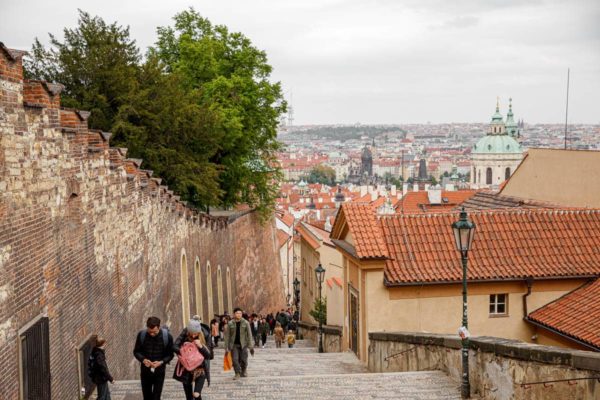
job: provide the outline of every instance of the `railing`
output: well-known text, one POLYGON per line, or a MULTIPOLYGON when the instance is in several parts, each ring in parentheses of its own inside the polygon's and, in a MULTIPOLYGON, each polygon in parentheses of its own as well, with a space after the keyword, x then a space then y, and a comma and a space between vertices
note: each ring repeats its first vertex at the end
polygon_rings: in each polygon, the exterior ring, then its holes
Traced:
POLYGON ((527 389, 534 385, 542 385, 545 387, 552 387, 554 383, 559 383, 566 382, 570 385, 574 385, 577 384, 577 381, 586 380, 593 380, 597 379, 600 383, 600 376, 593 376, 591 377, 584 377, 574 378, 562 379, 550 380, 531 382, 515 383, 515 385, 520 385, 522 388, 527 389))
MULTIPOLYGON (((384 358, 384 361, 388 361, 388 360, 412 351, 413 351, 419 347, 420 347, 420 345, 416 345, 404 350, 397 353, 395 353, 384 358)), ((422 345, 429 345, 433 344, 433 341, 427 341, 422 345)))

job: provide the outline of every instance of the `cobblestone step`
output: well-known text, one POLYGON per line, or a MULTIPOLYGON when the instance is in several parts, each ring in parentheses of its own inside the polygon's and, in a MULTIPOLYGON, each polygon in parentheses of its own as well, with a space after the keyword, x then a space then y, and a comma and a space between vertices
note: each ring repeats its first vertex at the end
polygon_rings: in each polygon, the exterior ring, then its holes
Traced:
MULTIPOLYGON (((443 373, 439 371, 396 373, 368 373, 366 367, 358 361, 354 353, 318 353, 310 341, 297 341, 298 346, 291 349, 286 347, 278 349, 273 347, 259 348, 255 349, 255 357, 249 357, 248 377, 233 381, 233 371, 223 372, 224 349, 220 348, 215 349, 215 357, 211 364, 212 385, 203 391, 203 400, 273 400, 277 399, 294 400, 313 400, 395 399, 422 399, 435 400, 460 398, 458 385, 453 382, 443 373)), ((119 381, 111 388, 112 400, 142 400, 139 381, 119 381)), ((171 379, 166 379, 162 400, 185 399, 180 383, 171 379)), ((172 364, 167 373, 167 377, 172 377, 172 364)))

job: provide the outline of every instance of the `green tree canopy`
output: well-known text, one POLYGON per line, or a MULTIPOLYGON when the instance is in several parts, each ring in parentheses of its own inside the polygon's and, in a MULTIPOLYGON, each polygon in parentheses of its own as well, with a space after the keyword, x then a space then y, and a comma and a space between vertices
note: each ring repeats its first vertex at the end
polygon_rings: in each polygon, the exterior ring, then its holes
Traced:
POLYGON ((50 45, 47 50, 36 37, 29 59, 25 63, 25 75, 29 78, 61 83, 66 87, 61 96, 62 106, 92 111, 88 122, 90 127, 107 131, 111 129, 116 115, 120 107, 128 103, 130 94, 136 89, 140 57, 135 41, 130 38, 129 27, 122 27, 116 23, 108 24, 102 19, 80 10, 79 15, 78 27, 74 29, 64 28, 63 33, 65 40, 61 41, 50 33, 50 45))
POLYGON ((239 203, 247 203, 260 209, 271 208, 278 192, 272 180, 281 178, 276 166, 276 151, 281 147, 276 138, 279 117, 286 109, 279 83, 271 83, 269 79, 272 68, 267 62, 266 53, 254 47, 249 39, 240 33, 231 33, 224 25, 213 25, 193 9, 189 9, 174 16, 174 27, 162 27, 158 29, 158 41, 151 51, 165 64, 165 71, 179 74, 186 90, 191 91, 198 90, 201 105, 212 112, 215 118, 212 130, 219 139, 220 146, 210 160, 223 167, 218 179, 223 193, 221 200, 223 205, 229 206, 239 203))
POLYGON ((318 165, 313 167, 306 179, 308 183, 319 183, 329 185, 334 185, 335 183, 336 174, 334 169, 328 166, 324 165, 318 165))
POLYGON ((257 208, 264 217, 270 215, 277 193, 277 181, 282 177, 275 161, 280 144, 276 139, 276 129, 280 115, 286 111, 280 84, 270 82, 271 67, 264 52, 254 47, 249 39, 240 33, 231 33, 225 26, 212 24, 191 8, 174 16, 174 26, 158 28, 158 37, 155 47, 151 47, 143 61, 128 28, 100 19, 80 10, 78 28, 64 30, 64 41, 50 34, 50 45, 47 49, 36 39, 25 67, 27 77, 62 83, 66 86, 62 96, 63 106, 91 111, 89 127, 116 133, 111 144, 128 147, 130 156, 144 158, 144 167, 153 170, 186 200, 199 207, 229 207, 243 202, 257 208))

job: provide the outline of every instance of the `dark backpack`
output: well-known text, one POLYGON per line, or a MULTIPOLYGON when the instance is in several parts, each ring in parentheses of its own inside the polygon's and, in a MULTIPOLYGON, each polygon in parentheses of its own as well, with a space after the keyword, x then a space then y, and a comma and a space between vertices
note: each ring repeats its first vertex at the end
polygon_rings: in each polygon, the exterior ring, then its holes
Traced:
MULTIPOLYGON (((165 351, 167 350, 168 344, 168 330, 164 328, 161 328, 161 332, 165 351)), ((146 331, 145 329, 140 331, 139 335, 140 335, 141 344, 143 344, 145 340, 147 333, 147 329, 146 331)))
POLYGON ((94 378, 97 365, 96 360, 93 353, 91 353, 88 358, 87 365, 87 373, 88 377, 93 378, 94 378))

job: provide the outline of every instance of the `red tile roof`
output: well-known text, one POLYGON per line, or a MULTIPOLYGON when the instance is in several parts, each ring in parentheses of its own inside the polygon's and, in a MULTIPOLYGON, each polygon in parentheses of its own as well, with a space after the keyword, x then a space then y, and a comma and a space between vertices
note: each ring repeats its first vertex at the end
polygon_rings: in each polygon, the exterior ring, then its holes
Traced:
POLYGON ((278 229, 277 232, 277 236, 279 248, 283 247, 286 244, 290 237, 286 232, 280 229, 278 229))
POLYGON ((388 257, 388 253, 381 228, 377 221, 375 212, 370 204, 345 203, 341 206, 340 213, 344 215, 345 220, 354 238, 355 247, 356 253, 359 258, 384 258, 388 257))
POLYGON ((294 216, 289 213, 285 212, 284 212, 280 219, 281 219, 282 222, 289 227, 290 227, 293 225, 294 221, 294 216))
MULTIPOLYGON (((495 280, 534 277, 600 277, 600 210, 511 210, 503 211, 471 212, 468 217, 476 224, 475 238, 469 256, 468 280, 495 280)), ((456 250, 451 225, 459 217, 457 212, 447 213, 415 214, 399 214, 381 217, 379 221, 390 259, 386 261, 385 280, 387 284, 412 284, 420 282, 453 282, 462 280, 462 272, 459 254, 456 250)), ((364 217, 349 225, 356 226, 358 221, 367 222, 364 217)), ((362 236, 355 236, 357 248, 362 236)))
POLYGON ((545 327, 560 334, 567 336, 594 348, 600 351, 600 278, 585 285, 534 311, 528 315, 527 320, 545 327))
MULTIPOLYGON (((330 233, 314 225, 314 223, 309 223, 307 224, 303 224, 305 228, 306 228, 315 236, 324 243, 330 245, 330 246, 334 246, 334 245, 331 241, 330 237, 330 233)), ((316 221, 314 222, 318 222, 320 221, 316 221)))
POLYGON ((321 246, 317 240, 312 235, 309 230, 305 227, 303 223, 301 223, 297 225, 297 230, 303 240, 305 240, 313 249, 317 249, 321 246))
POLYGON ((460 190, 458 191, 442 191, 442 199, 446 198, 448 201, 438 205, 433 205, 429 202, 428 193, 427 191, 407 192, 401 200, 397 209, 398 212, 411 213, 437 212, 442 211, 449 211, 475 195, 478 192, 474 190, 460 190))

